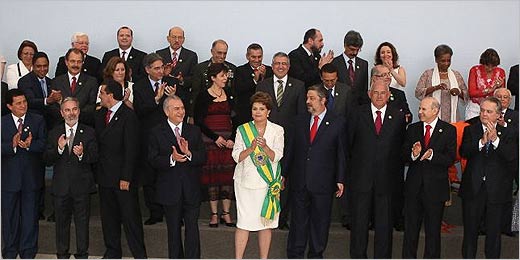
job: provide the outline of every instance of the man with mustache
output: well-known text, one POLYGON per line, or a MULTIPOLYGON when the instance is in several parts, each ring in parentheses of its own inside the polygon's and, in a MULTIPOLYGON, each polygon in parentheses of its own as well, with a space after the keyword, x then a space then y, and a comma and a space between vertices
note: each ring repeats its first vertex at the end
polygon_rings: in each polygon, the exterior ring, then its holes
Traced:
POLYGON ((51 84, 53 89, 60 91, 63 97, 67 97, 72 96, 78 99, 81 112, 79 121, 90 126, 94 125, 94 118, 95 105, 97 97, 98 84, 95 78, 87 74, 82 72, 84 60, 83 52, 78 49, 72 48, 67 51, 65 57, 65 61, 67 68, 67 73, 54 78, 51 84))

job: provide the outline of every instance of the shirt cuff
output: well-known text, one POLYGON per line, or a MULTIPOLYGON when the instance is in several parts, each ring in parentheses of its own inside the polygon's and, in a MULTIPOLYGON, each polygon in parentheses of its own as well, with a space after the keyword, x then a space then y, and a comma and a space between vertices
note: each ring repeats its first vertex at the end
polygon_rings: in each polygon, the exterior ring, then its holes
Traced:
POLYGON ((79 161, 82 161, 83 155, 83 154, 79 156, 78 157, 79 161))
POLYGON ((498 136, 495 141, 492 142, 493 147, 495 150, 498 146, 500 141, 500 139, 498 136))
POLYGON ((46 97, 44 97, 43 100, 44 105, 47 106, 48 105, 46 99, 46 97))
POLYGON ((64 150, 65 149, 60 149, 58 145, 58 154, 61 155, 63 154, 64 150))
POLYGON ((433 150, 432 148, 432 152, 431 155, 426 159, 430 161, 431 161, 433 157, 433 150))
POLYGON ((176 163, 176 161, 174 161, 172 156, 168 157, 170 158, 170 167, 174 167, 176 163))
POLYGON ((412 161, 416 161, 417 159, 418 157, 419 159, 420 154, 416 156, 413 156, 413 152, 412 151, 411 156, 412 161))
POLYGON ((481 151, 485 144, 482 144, 481 140, 483 139, 479 139, 478 144, 478 150, 481 151))

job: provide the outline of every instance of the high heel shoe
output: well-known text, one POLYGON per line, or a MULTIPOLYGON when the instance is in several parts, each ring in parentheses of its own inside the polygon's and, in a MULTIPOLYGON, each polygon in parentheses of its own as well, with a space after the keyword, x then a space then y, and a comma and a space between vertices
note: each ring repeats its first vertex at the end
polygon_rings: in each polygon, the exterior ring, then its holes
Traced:
POLYGON ((220 217, 220 223, 223 224, 224 224, 229 227, 236 227, 236 224, 233 222, 228 222, 230 223, 226 222, 226 221, 223 217, 223 216, 228 215, 230 215, 230 213, 225 211, 223 211, 220 217))
POLYGON ((212 212, 210 216, 210 220, 209 227, 212 228, 217 228, 219 224, 217 220, 217 223, 211 223, 211 218, 214 216, 218 216, 218 213, 214 213, 212 212))

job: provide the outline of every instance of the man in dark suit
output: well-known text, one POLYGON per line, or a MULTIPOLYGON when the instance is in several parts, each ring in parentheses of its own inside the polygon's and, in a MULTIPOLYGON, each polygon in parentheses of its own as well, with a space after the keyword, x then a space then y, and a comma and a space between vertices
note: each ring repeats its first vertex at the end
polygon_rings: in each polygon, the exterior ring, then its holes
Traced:
MULTIPOLYGON (((100 60, 98 58, 91 56, 87 54, 89 50, 89 38, 87 34, 81 32, 74 33, 71 39, 71 48, 78 49, 84 54, 82 66, 80 71, 84 73, 96 78, 98 84, 102 84, 101 83, 103 79, 100 72, 102 69, 100 60)), ((59 58, 55 72, 55 77, 62 75, 67 73, 68 67, 66 64, 66 55, 59 58)))
POLYGON ((92 166, 98 160, 98 148, 94 129, 78 122, 80 112, 79 101, 73 97, 66 97, 61 104, 61 115, 66 123, 55 126, 49 133, 46 151, 44 156, 47 165, 54 166, 52 188, 54 197, 56 226, 56 240, 57 258, 70 258, 69 248, 70 238, 70 227, 73 215, 76 233, 76 251, 75 258, 88 258, 90 205, 90 194, 96 191, 92 166))
POLYGON ((270 66, 262 64, 263 56, 263 51, 262 46, 256 43, 252 43, 247 47, 246 58, 248 61, 247 63, 237 67, 235 71, 235 78, 233 88, 235 92, 235 97, 234 95, 236 116, 235 118, 237 126, 252 120, 251 115, 251 110, 250 97, 256 92, 257 84, 266 78, 273 77, 273 72, 270 66))
POLYGON ((352 112, 352 96, 351 87, 344 83, 338 82, 338 75, 336 66, 332 63, 328 63, 323 66, 320 71, 322 84, 321 82, 320 86, 324 87, 328 94, 327 97, 327 110, 332 111, 337 115, 346 118, 348 113, 352 112))
POLYGON ((63 99, 60 91, 51 88, 51 79, 47 76, 49 69, 49 60, 47 55, 43 52, 37 52, 33 57, 33 71, 20 78, 18 82, 18 88, 24 91, 26 97, 28 102, 29 112, 40 114, 44 117, 48 131, 52 128, 61 121, 59 102, 63 99))
MULTIPOLYGON (((18 88, 24 91, 26 97, 28 102, 29 112, 38 114, 43 116, 46 123, 47 130, 51 129, 61 121, 60 111, 58 103, 62 100, 61 92, 51 88, 51 79, 47 76, 49 68, 49 60, 47 55, 42 52, 36 52, 33 57, 33 70, 18 80, 18 88)), ((43 185, 41 191, 39 205, 39 219, 42 220, 46 217, 44 216, 45 206, 45 185, 43 185)), ((53 214, 50 216, 52 220, 53 214)))
POLYGON ((358 97, 353 100, 358 100, 358 104, 365 104, 370 103, 370 101, 365 94, 368 88, 368 62, 365 60, 357 56, 363 45, 363 40, 359 32, 351 30, 344 36, 344 53, 334 58, 332 62, 338 69, 338 77, 339 82, 345 83, 351 87, 355 97, 358 97))
POLYGON ((108 61, 113 57, 119 57, 123 58, 131 69, 131 82, 138 82, 142 78, 146 76, 143 65, 142 61, 146 53, 133 47, 132 45, 133 39, 133 33, 132 29, 126 26, 123 26, 118 29, 117 34, 117 41, 119 47, 110 51, 105 52, 102 59, 102 63, 101 68, 99 72, 101 77, 103 77, 104 70, 107 65, 108 61))
POLYGON ((2 81, 1 84, 1 109, 0 107, 1 112, 1 116, 3 116, 9 114, 10 114, 10 112, 7 106, 5 99, 6 94, 8 90, 8 85, 7 83, 2 81))
POLYGON ((53 79, 51 85, 54 90, 60 91, 63 97, 68 97, 70 96, 75 97, 79 100, 81 109, 80 122, 92 126, 94 125, 94 115, 98 85, 95 78, 87 74, 82 72, 83 60, 84 55, 81 50, 72 48, 67 51, 65 58, 65 62, 68 70, 67 73, 53 79))
POLYGON ((169 117, 154 128, 149 141, 149 161, 159 173, 156 183, 156 196, 157 202, 164 206, 168 232, 168 258, 188 258, 193 259, 200 258, 200 242, 198 224, 198 220, 200 208, 200 173, 206 160, 206 153, 200 129, 196 126, 184 122, 185 110, 181 99, 176 96, 169 96, 164 102, 164 113, 169 117), (185 239, 184 248, 181 239, 181 221, 184 221, 185 229, 185 239))
POLYGON ((348 193, 351 197, 352 230, 351 234, 350 253, 351 258, 367 258, 368 230, 369 224, 372 214, 374 217, 375 239, 374 258, 392 258, 392 235, 393 227, 392 198, 396 188, 403 175, 400 153, 405 133, 406 124, 403 113, 397 109, 387 105, 390 94, 389 85, 382 81, 373 81, 368 95, 372 103, 360 106, 356 112, 351 114, 348 124, 348 141, 349 166, 347 174, 348 193))
POLYGON ((402 256, 404 258, 417 258, 417 250, 422 221, 424 218, 424 226, 426 237, 425 242, 424 258, 440 258, 441 246, 441 225, 445 201, 450 199, 449 191, 448 170, 455 160, 456 154, 456 130, 454 126, 439 119, 438 115, 440 108, 439 102, 434 97, 426 97, 421 101, 418 114, 421 121, 408 126, 406 137, 402 150, 403 160, 409 164, 405 186, 405 229, 402 256))
POLYGON ((234 75, 236 67, 235 65, 227 61, 226 60, 228 49, 228 45, 223 39, 219 39, 212 42, 211 55, 212 57, 210 59, 198 64, 194 67, 193 74, 192 83, 189 96, 189 102, 185 102, 187 105, 187 114, 190 119, 188 119, 188 122, 193 123, 192 117, 193 117, 194 108, 195 100, 198 96, 200 92, 205 90, 210 87, 211 83, 208 79, 207 74, 208 67, 213 63, 223 63, 229 68, 228 75, 228 79, 227 84, 225 88, 234 96, 234 92, 232 88, 234 79, 234 75))
MULTIPOLYGON (((401 167, 403 174, 394 190, 393 201, 392 205, 394 217, 393 218, 393 224, 396 231, 404 231, 404 217, 403 213, 404 203, 404 195, 403 191, 405 179, 404 178, 405 165, 403 161, 401 167)), ((388 105, 395 108, 404 113, 405 117, 406 124, 410 124, 412 122, 413 116, 409 108, 407 101, 406 96, 404 92, 391 87, 390 88, 390 96, 388 101, 388 105)), ((371 70, 371 81, 380 80, 384 82, 389 86, 391 82, 391 77, 390 70, 386 66, 380 65, 375 65, 371 70)))
POLYGON ((6 92, 6 100, 7 106, 11 113, 2 117, 2 126, 1 137, 2 141, 1 164, 1 200, 2 258, 35 258, 38 247, 38 204, 40 190, 43 184, 44 165, 42 157, 45 147, 46 130, 44 118, 37 114, 27 112, 28 107, 24 92, 19 89, 12 89, 6 92))
MULTIPOLYGON (((162 57, 165 64, 164 71, 164 75, 176 78, 179 82, 179 84, 185 93, 189 93, 190 91, 194 68, 198 62, 198 56, 194 51, 184 48, 183 44, 185 40, 185 35, 184 30, 180 27, 171 27, 168 33, 167 39, 169 46, 155 52, 162 57)), ((183 103, 188 100, 183 99, 183 103)))
POLYGON ((288 54, 291 61, 291 66, 289 70, 289 76, 300 80, 304 82, 306 88, 321 82, 320 75, 320 70, 322 66, 332 61, 334 57, 332 50, 329 50, 328 54, 322 57, 320 54, 323 47, 324 46, 322 33, 317 29, 312 28, 306 31, 302 44, 298 48, 293 50, 288 54))
POLYGON ((97 178, 99 190, 101 217, 103 236, 106 248, 103 258, 122 258, 121 239, 121 223, 125 231, 129 248, 134 258, 147 258, 144 242, 144 235, 138 199, 138 188, 135 171, 139 145, 138 141, 139 125, 137 117, 132 110, 122 103, 123 97, 120 84, 112 80, 108 80, 107 84, 101 87, 99 96, 102 108, 96 112, 95 123, 96 137, 98 141, 99 153, 99 161, 97 167, 97 178))
POLYGON ((517 64, 510 68, 509 75, 509 77, 507 81, 507 87, 511 92, 512 96, 513 94, 515 98, 515 104, 514 111, 518 111, 520 106, 519 101, 519 65, 517 64))
MULTIPOLYGON (((306 109, 305 100, 306 100, 304 83, 287 75, 291 65, 288 55, 282 52, 278 52, 273 56, 272 63, 273 72, 274 76, 265 79, 257 85, 257 91, 262 91, 269 94, 275 103, 269 117, 270 121, 283 127, 286 134, 284 139, 285 145, 288 145, 289 140, 292 136, 293 130, 293 123, 297 115, 305 114, 306 109)), ((281 204, 282 210, 280 214, 279 225, 280 229, 288 228, 287 224, 290 208, 288 197, 288 191, 290 187, 290 180, 287 180, 286 185, 288 189, 281 192, 281 204)), ((285 160, 285 154, 282 163, 282 169, 288 169, 284 166, 291 161, 285 160)))
MULTIPOLYGON (((134 94, 134 109, 140 123, 140 158, 147 158, 149 139, 152 129, 166 119, 166 117, 162 109, 164 100, 168 96, 174 95, 179 89, 176 84, 177 80, 171 77, 163 76, 163 62, 162 57, 155 53, 152 53, 145 56, 143 60, 148 77, 142 79, 133 86, 134 94)), ((162 222, 163 216, 163 210, 161 206, 155 202, 155 182, 158 175, 147 160, 140 160, 138 164, 139 174, 139 183, 143 185, 145 203, 150 212, 150 218, 144 222, 145 225, 152 225, 158 222, 162 222)))
POLYGON ((501 236, 502 222, 505 204, 513 199, 511 191, 513 179, 513 173, 509 167, 518 155, 518 138, 512 128, 502 126, 497 122, 501 114, 501 102, 495 97, 487 97, 480 103, 480 114, 478 122, 465 127, 460 151, 460 155, 468 160, 467 165, 463 174, 459 194, 462 199, 464 230, 462 253, 464 258, 476 258, 479 226, 483 217, 485 222, 486 232, 485 254, 486 258, 500 258, 501 236))
POLYGON ((322 258, 327 245, 331 216, 333 197, 340 198, 344 190, 344 177, 346 171, 345 152, 345 119, 326 109, 327 93, 322 86, 316 85, 308 89, 306 102, 309 113, 299 116, 295 124, 295 133, 288 147, 288 160, 290 176, 283 176, 291 179, 291 203, 292 207, 291 224, 287 244, 287 258, 303 258, 308 242, 309 246, 307 258, 322 258))

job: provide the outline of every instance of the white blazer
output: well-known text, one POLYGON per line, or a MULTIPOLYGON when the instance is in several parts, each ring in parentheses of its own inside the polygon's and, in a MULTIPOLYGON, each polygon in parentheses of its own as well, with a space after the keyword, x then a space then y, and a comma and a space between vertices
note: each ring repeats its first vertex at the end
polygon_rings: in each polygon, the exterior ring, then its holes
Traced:
MULTIPOLYGON (((245 188, 254 189, 264 189, 268 187, 267 184, 260 176, 255 165, 249 156, 245 158, 242 162, 238 162, 240 153, 247 148, 242 138, 241 133, 237 130, 234 147, 233 146, 232 156, 237 164, 235 168, 233 179, 245 188)), ((284 129, 280 126, 267 120, 265 132, 263 137, 266 139, 266 143, 274 152, 275 156, 273 161, 271 161, 273 173, 276 173, 278 163, 283 156, 284 144, 284 129)))
POLYGON ((8 85, 8 89, 13 89, 18 88, 17 84, 19 79, 24 76, 30 72, 21 61, 20 62, 7 66, 6 75, 6 81, 8 85), (18 69, 19 66, 19 71, 18 69))

